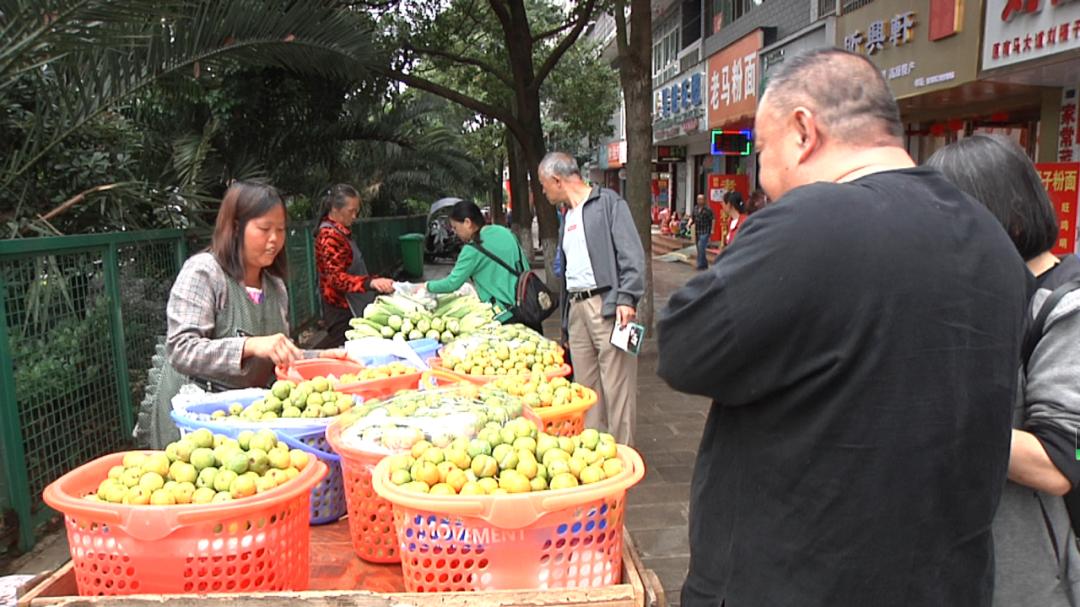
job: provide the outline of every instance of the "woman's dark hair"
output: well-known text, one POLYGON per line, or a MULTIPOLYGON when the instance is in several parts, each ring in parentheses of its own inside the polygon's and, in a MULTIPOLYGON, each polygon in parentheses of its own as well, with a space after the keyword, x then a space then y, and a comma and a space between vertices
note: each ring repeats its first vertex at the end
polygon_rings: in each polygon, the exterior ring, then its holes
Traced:
POLYGON ((486 225, 486 221, 480 208, 474 202, 466 200, 461 200, 454 205, 451 210, 449 216, 452 221, 463 222, 468 218, 477 228, 481 228, 486 225))
POLYGON ((1035 168, 1027 154, 1012 140, 997 135, 972 135, 936 151, 925 164, 941 171, 949 181, 987 207, 1004 227, 1024 261, 1029 260, 1051 249, 1059 234, 1056 214, 1035 168))
POLYGON ((360 196, 356 188, 348 184, 342 184, 340 183, 332 186, 323 192, 323 196, 318 217, 319 222, 326 218, 331 211, 345 207, 349 200, 354 198, 359 200, 360 196))
POLYGON ((735 210, 741 214, 746 212, 745 208, 745 204, 741 193, 735 190, 733 190, 724 194, 723 201, 732 206, 735 210))
MULTIPOLYGON (((285 210, 284 202, 276 189, 268 185, 249 182, 236 182, 229 187, 221 202, 209 250, 227 274, 242 283, 245 276, 245 271, 242 253, 244 231, 248 222, 263 216, 278 206, 285 210)), ((284 241, 282 247, 275 257, 273 263, 265 270, 280 278, 285 279, 287 265, 284 241)))
POLYGON ((748 215, 760 210, 766 206, 768 202, 766 194, 761 190, 755 190, 751 195, 748 202, 746 212, 748 215))

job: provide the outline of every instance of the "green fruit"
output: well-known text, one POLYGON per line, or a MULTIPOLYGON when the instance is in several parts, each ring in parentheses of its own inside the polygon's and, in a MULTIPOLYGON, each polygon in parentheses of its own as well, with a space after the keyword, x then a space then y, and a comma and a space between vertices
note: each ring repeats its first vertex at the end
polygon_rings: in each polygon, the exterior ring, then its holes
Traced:
POLYGON ((267 411, 260 416, 260 421, 268 421, 278 419, 278 414, 272 411, 267 411))
POLYGON ((333 417, 339 414, 339 409, 336 403, 332 402, 328 402, 323 404, 321 408, 323 416, 328 417, 333 417))
POLYGON ((426 483, 418 481, 414 481, 401 486, 402 489, 407 491, 419 493, 429 493, 430 489, 426 483))
POLYGON ((529 479, 514 470, 505 470, 499 476, 499 488, 511 493, 523 493, 530 492, 532 488, 529 479))
POLYGON ((276 488, 279 484, 276 479, 268 475, 268 476, 258 478, 254 481, 257 493, 262 493, 276 488))
POLYGON ((108 479, 118 480, 121 478, 125 470, 124 466, 118 465, 110 468, 108 475, 108 479))
POLYGON ((579 476, 582 484, 591 484, 599 482, 605 479, 606 475, 602 467, 597 465, 589 465, 582 470, 579 476))
POLYGON ((501 444, 496 446, 492 451, 492 456, 497 460, 495 461, 500 461, 505 458, 507 454, 514 452, 512 445, 506 444, 501 444))
POLYGON ((491 445, 485 440, 478 438, 470 440, 466 452, 471 457, 475 457, 478 455, 490 455, 492 451, 491 445))
POLYGON ((564 436, 560 436, 558 439, 559 449, 569 454, 573 452, 575 447, 573 440, 569 437, 564 436))
POLYGON ((520 462, 519 454, 511 448, 501 459, 498 459, 498 463, 500 470, 507 471, 516 469, 516 468, 520 462))
POLYGON ((558 448, 558 442, 557 437, 542 433, 541 433, 536 442, 536 448, 535 450, 537 457, 542 458, 547 451, 558 448))
POLYGON ((222 503, 232 501, 232 497, 231 494, 225 491, 218 491, 215 495, 211 502, 212 503, 222 503))
POLYGON ((255 432, 249 430, 245 430, 240 432, 237 436, 237 442, 241 450, 246 450, 250 448, 250 440, 255 436, 255 432))
POLYGON ((159 474, 155 472, 147 472, 142 475, 139 481, 138 486, 149 493, 156 491, 163 488, 165 483, 164 478, 159 474))
POLYGON ((324 377, 317 377, 312 380, 312 386, 314 391, 318 393, 322 393, 328 391, 330 388, 330 384, 328 380, 324 377))
POLYGON ((568 473, 563 473, 553 476, 549 484, 549 488, 552 490, 565 489, 579 486, 578 479, 573 475, 567 472, 568 473))
POLYGON ((216 494, 213 488, 209 487, 199 487, 193 492, 191 500, 191 504, 208 504, 212 502, 216 494))
POLYGON ((387 320, 386 326, 395 331, 401 329, 403 323, 403 319, 397 315, 391 315, 387 320))
POLYGON ((183 482, 178 484, 171 490, 174 496, 177 504, 187 504, 192 503, 196 488, 193 483, 187 482, 183 482))
POLYGON ((216 460, 213 449, 205 447, 198 447, 190 454, 190 462, 196 469, 201 471, 206 468, 215 466, 216 460))
POLYGON ((167 445, 165 449, 165 453, 171 463, 177 461, 178 458, 177 453, 177 443, 174 442, 167 445))
POLYGON ((137 487, 142 476, 142 472, 141 467, 134 467, 125 469, 119 480, 122 485, 127 488, 137 487))
POLYGON ((227 469, 238 475, 243 474, 248 471, 249 463, 249 458, 247 454, 243 452, 234 452, 229 458, 225 466, 227 469))
POLYGON ((299 408, 290 405, 284 408, 282 414, 282 418, 297 418, 301 417, 302 412, 299 408))
POLYGON ((407 483, 412 482, 412 478, 408 471, 399 469, 392 472, 390 478, 392 483, 399 486, 407 483))
POLYGON ((282 380, 278 380, 271 386, 271 393, 277 398, 283 400, 289 397, 291 386, 289 382, 282 380))
POLYGON ((268 412, 272 412, 279 413, 283 410, 284 405, 283 401, 272 396, 266 399, 264 405, 264 411, 268 412))
POLYGON ((594 452, 604 460, 615 458, 617 458, 618 454, 616 443, 600 441, 594 452))
POLYGON ((272 449, 267 455, 269 465, 274 469, 283 470, 291 466, 291 458, 289 452, 278 449, 272 449))
POLYGON ((218 469, 214 467, 208 467, 199 471, 199 473, 195 484, 197 488, 208 488, 213 489, 215 480, 218 473, 218 469))
POLYGON ((210 430, 204 428, 200 428, 188 436, 192 444, 197 448, 211 448, 214 444, 215 437, 210 430))
POLYGON ((96 492, 96 495, 101 499, 105 499, 111 489, 117 485, 117 481, 107 478, 100 483, 96 492))
POLYGON ((443 449, 433 446, 425 451, 422 456, 425 461, 429 461, 434 464, 439 464, 445 460, 445 453, 443 449))
POLYGON ((583 431, 580 436, 582 446, 590 450, 594 450, 599 443, 600 433, 594 429, 590 428, 583 431))
POLYGON ((513 442, 514 449, 528 451, 535 454, 537 450, 537 441, 531 437, 518 437, 513 442))
POLYGON ((172 492, 161 489, 152 492, 150 498, 150 504, 153 505, 162 506, 175 505, 176 501, 172 492))
POLYGON ((508 426, 502 428, 500 432, 500 437, 503 443, 508 444, 512 444, 517 437, 517 435, 512 427, 508 426))
POLYGON ((239 476, 234 472, 230 470, 219 470, 215 478, 213 486, 216 491, 221 492, 228 491, 232 484, 239 476))
POLYGON ((266 471, 270 469, 270 461, 267 453, 260 449, 252 449, 247 453, 248 459, 248 469, 261 476, 266 473, 266 471))
POLYGON ((230 495, 235 499, 238 499, 256 494, 257 490, 256 481, 249 477, 245 476, 241 476, 232 481, 229 488, 230 495))
POLYGON ((146 454, 135 452, 128 452, 123 457, 122 463, 125 468, 141 468, 146 459, 146 454))
POLYGON ((259 431, 251 440, 249 443, 249 449, 259 449, 267 453, 277 445, 277 435, 271 430, 265 429, 259 431))
POLYGON ((169 476, 178 483, 193 483, 197 480, 198 472, 193 464, 177 461, 170 467, 169 476))
POLYGON ((498 471, 498 462, 491 456, 482 454, 473 458, 471 464, 470 469, 478 478, 482 479, 488 477, 492 477, 496 475, 498 471))
POLYGON ((546 479, 537 475, 536 477, 532 478, 530 482, 531 490, 534 491, 542 491, 548 489, 548 484, 546 479))

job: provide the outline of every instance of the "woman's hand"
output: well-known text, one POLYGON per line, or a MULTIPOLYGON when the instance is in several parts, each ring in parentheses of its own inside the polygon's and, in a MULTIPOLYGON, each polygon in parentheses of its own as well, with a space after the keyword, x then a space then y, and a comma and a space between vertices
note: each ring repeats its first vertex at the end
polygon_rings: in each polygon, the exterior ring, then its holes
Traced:
POLYGON ((274 335, 245 338, 242 358, 257 357, 271 360, 277 366, 286 367, 295 360, 302 357, 302 353, 286 335, 279 333, 274 335))
POLYGON ((372 288, 381 293, 391 293, 394 291, 393 280, 389 278, 376 278, 371 280, 370 285, 372 288))
POLYGON ((319 358, 336 359, 336 360, 351 361, 345 349, 326 349, 318 352, 319 358))

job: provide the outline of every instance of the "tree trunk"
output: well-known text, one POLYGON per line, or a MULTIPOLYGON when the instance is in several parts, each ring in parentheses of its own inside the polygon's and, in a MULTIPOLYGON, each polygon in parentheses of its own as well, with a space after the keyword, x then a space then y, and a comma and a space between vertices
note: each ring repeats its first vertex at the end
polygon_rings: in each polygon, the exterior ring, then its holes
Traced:
POLYGON ((512 228, 522 247, 531 258, 534 250, 532 238, 532 212, 529 202, 528 169, 525 162, 524 155, 516 139, 508 131, 507 136, 507 151, 512 209, 512 228))
POLYGON ((616 21, 620 63, 620 80, 626 105, 627 179, 625 198, 628 202, 645 252, 645 269, 646 289, 637 309, 638 322, 651 329, 653 322, 653 281, 651 243, 651 193, 652 151, 651 38, 652 28, 650 0, 630 0, 631 13, 628 33, 625 12, 626 0, 615 0, 616 21))
POLYGON ((504 160, 501 154, 497 154, 494 164, 494 172, 490 176, 492 180, 490 185, 489 198, 489 204, 491 211, 491 220, 493 224, 506 226, 506 220, 504 205, 503 177, 504 160))

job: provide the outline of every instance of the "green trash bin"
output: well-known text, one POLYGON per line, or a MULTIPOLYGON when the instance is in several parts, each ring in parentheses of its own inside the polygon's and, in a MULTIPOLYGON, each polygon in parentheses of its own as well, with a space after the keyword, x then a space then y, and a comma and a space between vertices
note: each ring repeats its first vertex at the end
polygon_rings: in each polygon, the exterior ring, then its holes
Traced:
POLYGON ((424 235, 415 233, 411 233, 398 236, 402 254, 404 272, 408 275, 415 278, 420 278, 423 274, 424 266, 423 247, 424 235))

